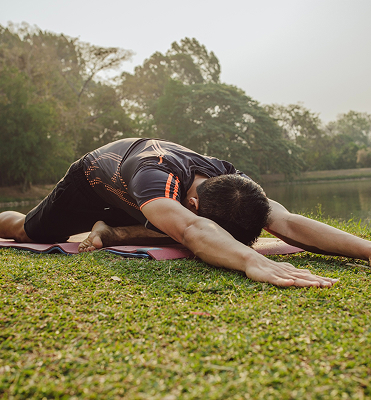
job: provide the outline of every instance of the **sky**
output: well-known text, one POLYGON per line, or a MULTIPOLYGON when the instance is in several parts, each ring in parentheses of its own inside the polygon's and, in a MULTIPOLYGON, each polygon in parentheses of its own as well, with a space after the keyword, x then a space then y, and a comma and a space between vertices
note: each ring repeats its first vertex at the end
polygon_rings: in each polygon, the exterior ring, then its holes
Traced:
POLYGON ((4 26, 10 21, 14 23, 26 22, 43 30, 65 34, 96 45, 129 49, 135 52, 133 59, 123 65, 123 69, 130 72, 157 51, 164 53, 169 49, 172 43, 186 37, 195 38, 218 57, 222 68, 221 81, 241 88, 251 97, 263 104, 277 103, 286 105, 300 102, 327 122, 336 119, 337 115, 352 110, 371 114, 371 0, 150 0, 0 0, 0 24, 4 26))

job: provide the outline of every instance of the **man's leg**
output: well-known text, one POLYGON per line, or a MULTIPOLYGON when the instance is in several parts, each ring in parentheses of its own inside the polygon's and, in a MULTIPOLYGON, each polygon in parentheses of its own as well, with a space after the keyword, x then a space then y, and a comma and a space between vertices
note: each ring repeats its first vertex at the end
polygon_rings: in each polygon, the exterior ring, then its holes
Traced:
POLYGON ((1 213, 0 214, 0 238, 7 239, 13 239, 19 242, 33 242, 27 235, 24 229, 25 215, 21 213, 14 211, 6 211, 1 213))
POLYGON ((50 243, 65 242, 72 235, 90 231, 96 221, 104 219, 105 217, 107 205, 94 193, 86 179, 84 174, 82 160, 78 160, 77 162, 73 163, 62 180, 59 181, 51 193, 32 210, 26 216, 24 220, 24 230, 29 238, 34 242, 41 243, 50 243))

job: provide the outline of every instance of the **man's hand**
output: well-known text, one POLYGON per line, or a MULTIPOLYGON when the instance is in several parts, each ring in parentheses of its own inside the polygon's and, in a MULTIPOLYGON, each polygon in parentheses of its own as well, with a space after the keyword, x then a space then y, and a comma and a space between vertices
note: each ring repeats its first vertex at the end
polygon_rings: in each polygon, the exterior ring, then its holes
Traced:
POLYGON ((337 279, 325 278, 312 274, 309 270, 296 268, 291 264, 283 262, 277 262, 265 258, 261 261, 259 253, 255 262, 251 261, 247 266, 245 270, 246 276, 254 281, 265 282, 284 287, 292 286, 303 287, 313 286, 318 287, 330 287, 339 280, 337 279))

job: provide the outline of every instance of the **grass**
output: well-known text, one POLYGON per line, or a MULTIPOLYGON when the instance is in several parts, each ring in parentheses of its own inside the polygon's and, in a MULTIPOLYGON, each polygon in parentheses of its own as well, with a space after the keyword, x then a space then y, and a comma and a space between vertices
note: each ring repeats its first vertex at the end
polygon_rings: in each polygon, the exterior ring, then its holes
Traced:
MULTIPOLYGON (((10 399, 243 399, 371 399, 371 275, 366 262, 338 257, 321 256, 308 253, 275 257, 276 260, 292 262, 295 266, 308 268, 315 273, 341 279, 333 288, 322 289, 277 288, 271 285, 253 282, 237 272, 214 268, 196 260, 179 260, 163 262, 123 258, 105 253, 82 254, 74 256, 42 255, 7 249, 0 250, 0 397, 10 399)), ((357 222, 342 223, 327 221, 369 239, 371 231, 357 222)))

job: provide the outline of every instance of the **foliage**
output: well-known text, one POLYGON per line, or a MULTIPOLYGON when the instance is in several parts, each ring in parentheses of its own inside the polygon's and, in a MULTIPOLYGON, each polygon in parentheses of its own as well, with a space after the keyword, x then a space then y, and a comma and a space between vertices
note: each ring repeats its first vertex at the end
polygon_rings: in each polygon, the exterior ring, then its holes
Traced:
POLYGON ((154 53, 150 58, 144 61, 143 65, 135 68, 134 74, 126 73, 122 73, 120 87, 128 108, 142 111, 149 115, 153 111, 152 107, 157 99, 164 94, 165 89, 170 79, 179 81, 186 85, 214 83, 219 83, 220 75, 220 64, 213 52, 208 52, 206 48, 195 39, 186 38, 181 40, 179 45, 177 42, 172 43, 171 47, 164 56, 161 52, 154 53))
POLYGON ((338 115, 337 121, 330 122, 327 126, 328 133, 332 136, 339 135, 344 135, 349 137, 355 143, 360 146, 367 146, 370 144, 371 130, 371 114, 352 111, 347 112, 349 113, 338 115))
POLYGON ((366 148, 368 149, 363 148, 357 151, 357 165, 361 167, 362 168, 370 168, 371 166, 371 148, 366 148))
POLYGON ((300 166, 297 147, 282 138, 281 130, 258 103, 233 86, 214 83, 186 85, 178 81, 170 80, 164 91, 164 95, 159 98, 153 114, 153 120, 157 127, 156 136, 180 143, 202 154, 210 155, 233 162, 236 167, 256 178, 260 173, 271 170, 283 172, 288 175, 295 173, 300 166))
POLYGON ((343 114, 339 115, 337 120, 323 126, 318 114, 312 112, 299 103, 286 106, 276 104, 264 107, 277 122, 282 127, 285 137, 301 147, 303 151, 303 159, 306 165, 305 170, 324 170, 356 168, 367 164, 366 152, 358 152, 367 145, 371 131, 371 115, 364 113, 359 113, 351 111, 347 114, 343 114))
MULTIPOLYGON (((7 70, 12 70, 14 76, 23 76, 28 86, 32 87, 32 94, 27 97, 28 107, 43 107, 53 110, 53 137, 59 150, 55 153, 40 150, 44 157, 49 159, 44 161, 50 165, 60 164, 57 175, 61 177, 62 165, 64 174, 66 165, 83 154, 99 145, 124 136, 132 136, 132 126, 131 121, 121 106, 121 97, 114 87, 99 81, 99 73, 119 68, 123 62, 131 57, 132 52, 116 48, 104 48, 81 42, 77 39, 42 31, 26 24, 15 26, 10 24, 7 28, 0 26, 0 73, 5 76, 7 70)), ((47 113, 39 114, 36 126, 27 128, 37 133, 38 129, 41 136, 50 129, 47 113)), ((14 143, 18 140, 18 148, 32 146, 37 147, 36 143, 42 139, 35 139, 33 145, 20 141, 21 135, 12 137, 14 143)), ((41 176, 34 173, 35 168, 30 168, 28 180, 39 181, 41 176)), ((19 125, 18 130, 22 129, 22 123, 14 112, 11 124, 19 125)), ((9 158, 9 171, 18 169, 16 161, 9 158)), ((8 96, 8 102, 16 107, 17 99, 8 96)), ((52 168, 47 179, 55 181, 55 175, 52 168)), ((14 182, 6 179, 1 184, 10 184, 14 182)), ((9 85, 18 85, 16 81, 9 85)))
POLYGON ((296 104, 291 104, 287 106, 276 104, 265 106, 265 108, 271 117, 275 119, 282 128, 284 137, 302 146, 307 141, 316 140, 324 135, 321 129, 321 121, 318 114, 312 112, 306 108, 300 103, 296 104))
MULTIPOLYGON (((3 249, 0 253, 0 327, 0 397, 18 399, 66 398, 185 399, 294 399, 362 399, 371 397, 371 337, 369 324, 371 309, 370 269, 365 262, 305 253, 289 256, 273 257, 277 260, 289 262, 300 268, 308 268, 315 273, 340 279, 339 283, 328 289, 279 288, 250 281, 238 272, 215 268, 194 260, 178 260, 163 262, 124 259, 99 252, 74 256, 42 255, 3 249)), ((370 231, 352 225, 349 230, 370 240, 370 231)))
POLYGON ((58 162, 51 164, 50 160, 58 158, 63 150, 55 138, 54 125, 55 110, 51 102, 41 101, 36 94, 36 89, 26 75, 13 68, 4 68, 0 76, 0 168, 2 172, 0 180, 0 185, 8 183, 15 184, 21 183, 26 190, 34 179, 39 181, 46 177, 45 171, 49 171, 47 176, 56 178, 61 173, 58 162))
POLYGON ((333 137, 326 135, 321 138, 318 141, 310 150, 307 150, 306 158, 306 162, 309 167, 308 170, 325 170, 358 168, 357 159, 357 155, 360 147, 347 136, 339 135, 333 137))
POLYGON ((268 171, 285 173, 288 178, 299 171, 302 165, 298 147, 283 138, 281 130, 259 104, 235 87, 220 83, 220 67, 218 59, 195 39, 184 38, 179 44, 175 42, 171 45, 171 49, 164 55, 158 52, 154 54, 140 66, 136 68, 134 74, 124 73, 121 78, 121 88, 125 102, 126 109, 136 115, 137 131, 139 136, 159 137, 180 143, 198 152, 231 161, 240 169, 254 177, 268 171))
POLYGON ((371 150, 370 144, 371 130, 371 114, 352 111, 347 112, 349 113, 339 115, 336 121, 330 122, 326 127, 328 134, 332 137, 342 138, 345 143, 341 148, 342 152, 347 154, 347 161, 339 162, 337 168, 371 167, 371 158, 370 154, 371 150))

